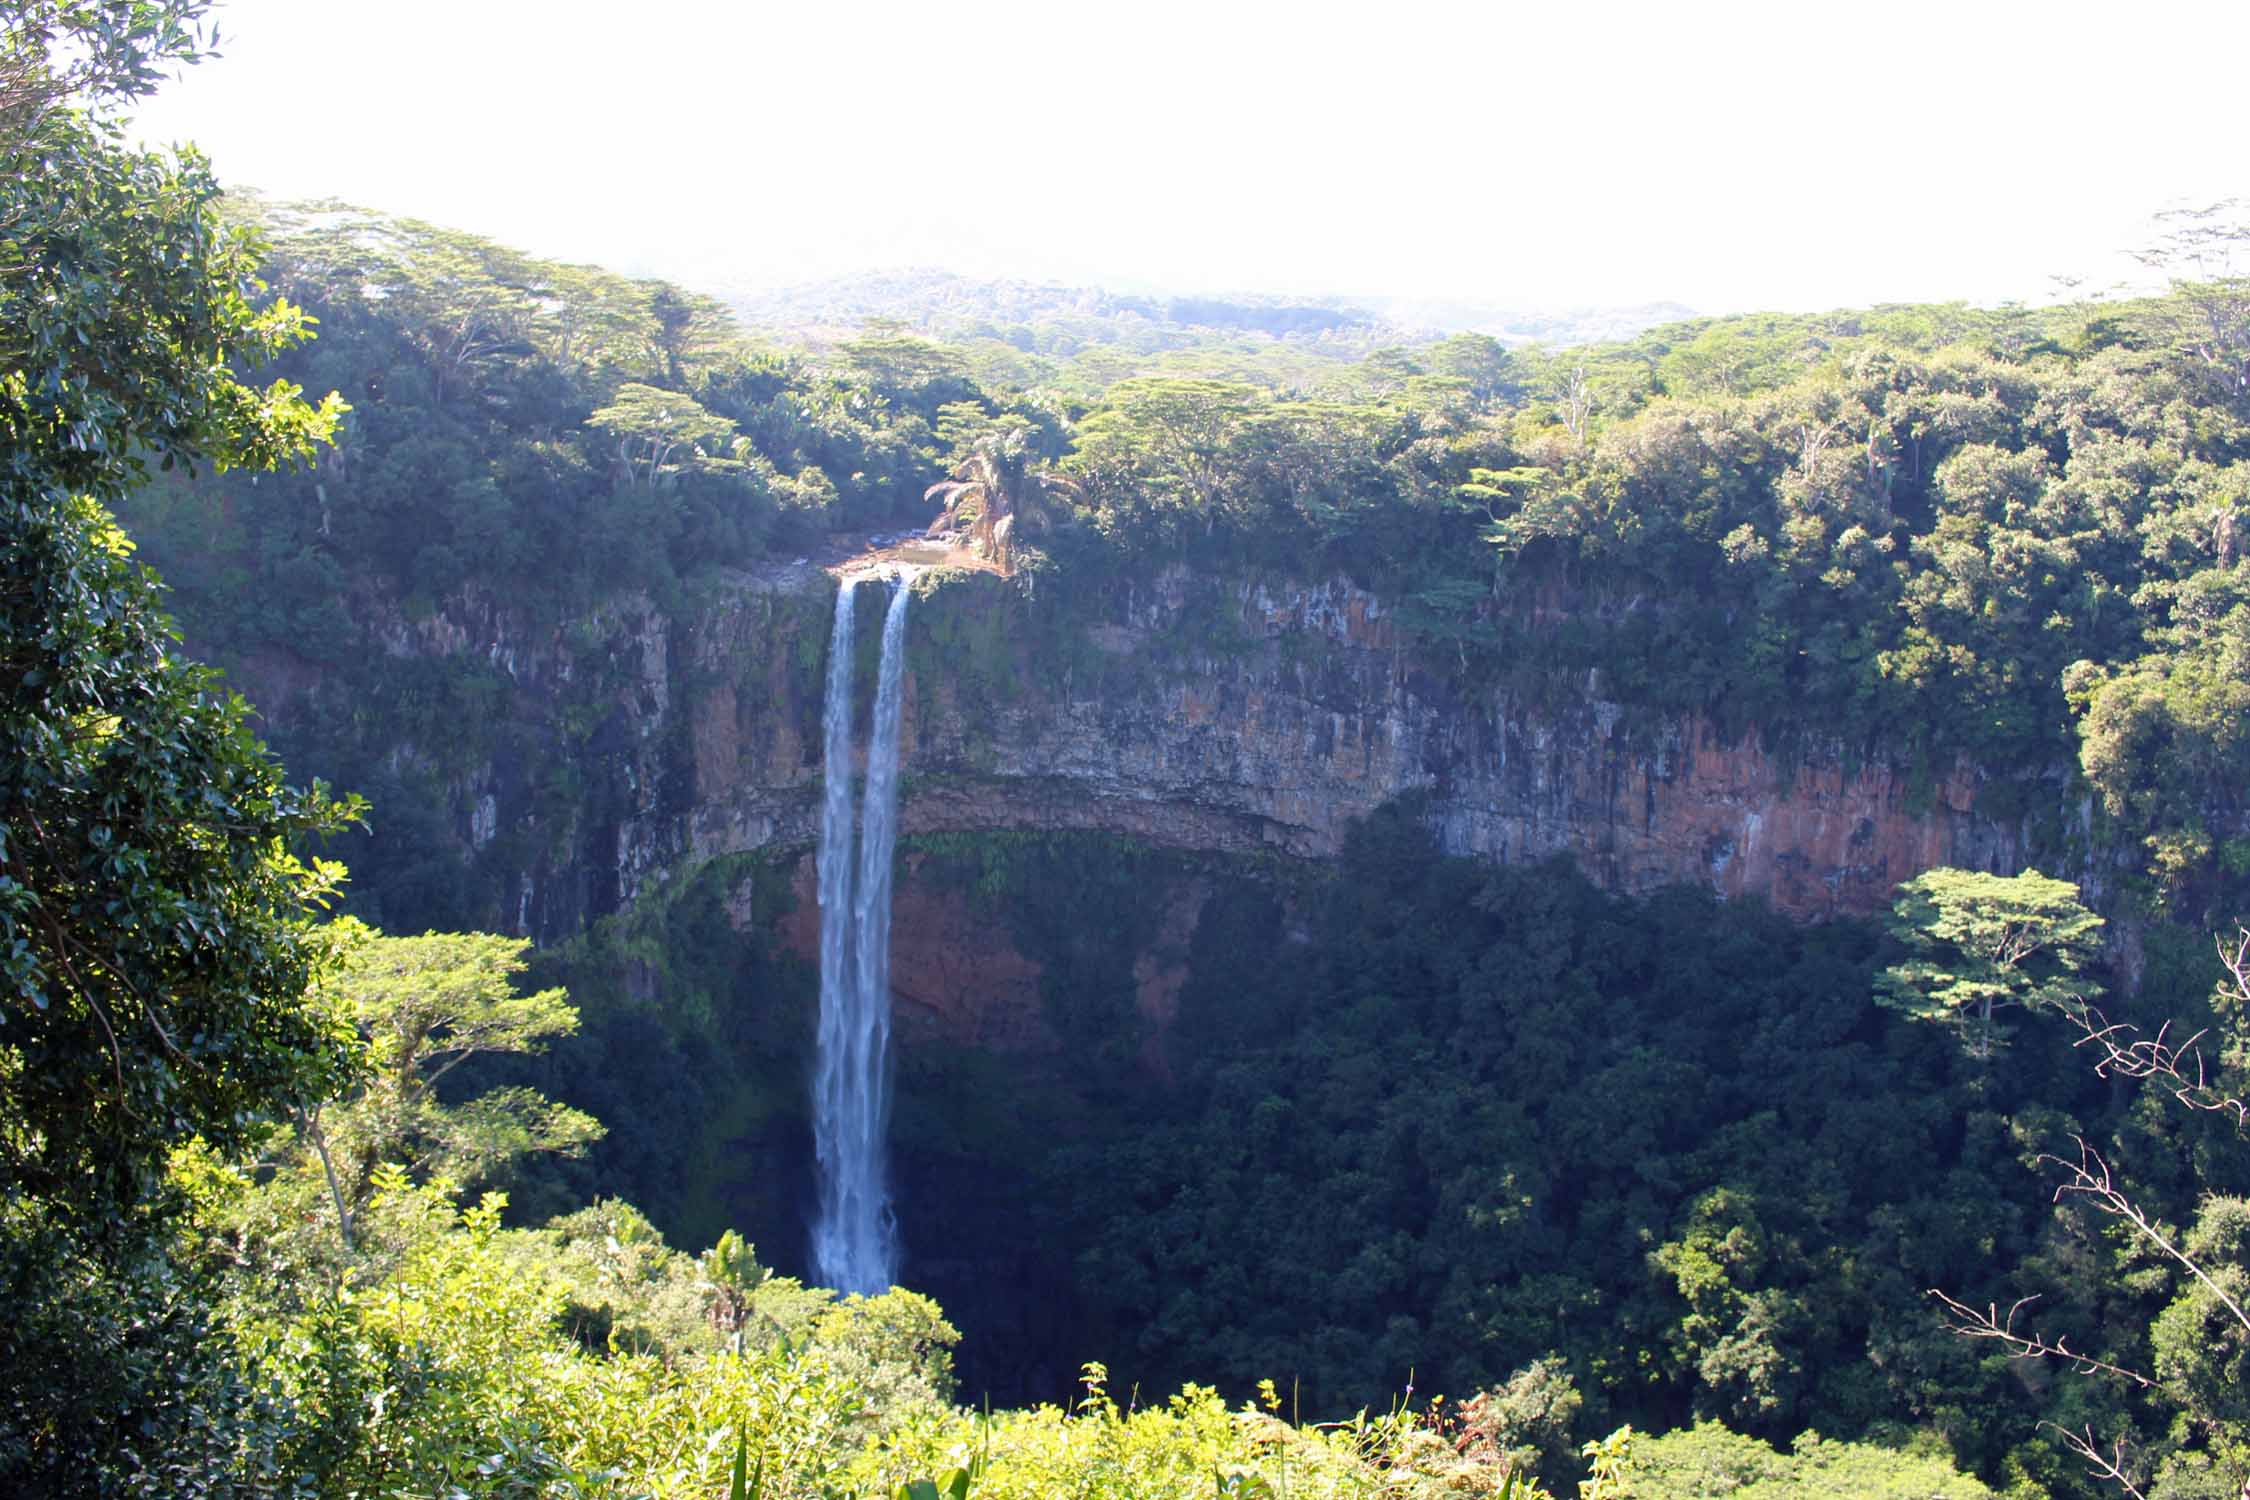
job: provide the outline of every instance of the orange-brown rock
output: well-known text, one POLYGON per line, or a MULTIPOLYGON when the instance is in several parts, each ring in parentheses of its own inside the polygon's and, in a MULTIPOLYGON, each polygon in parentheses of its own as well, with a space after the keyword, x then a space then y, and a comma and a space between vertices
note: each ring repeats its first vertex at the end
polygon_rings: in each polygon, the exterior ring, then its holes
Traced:
MULTIPOLYGON (((1033 828, 1098 829, 1177 847, 1321 857, 1335 853, 1351 821, 1403 793, 1422 793, 1433 830, 1447 851, 1514 864, 1567 852, 1598 882, 1629 892, 1687 880, 1813 918, 1882 907, 1897 883, 1937 863, 2013 869, 2025 854, 2020 828, 1978 816, 1976 769, 1963 763, 1919 796, 1899 769, 1879 759, 1849 763, 1841 746, 1802 748, 1785 764, 1752 731, 1729 737, 1699 717, 1659 719, 1592 696, 1560 709, 1527 707, 1496 690, 1480 694, 1408 648, 1382 600, 1341 581, 1312 585, 1218 580, 1174 570, 1121 593, 1088 634, 1109 665, 1096 692, 1033 678, 1020 662, 1011 695, 979 693, 917 658, 906 695, 904 832, 1033 828), (1248 637, 1195 650, 1193 619, 1210 619, 1214 592, 1248 637)), ((745 721, 733 766, 712 767, 702 747, 721 738, 698 727, 695 788, 682 853, 698 857, 811 838, 816 771, 800 757, 806 731, 745 721)), ((1008 607, 992 583, 942 588, 918 604, 921 631, 937 611, 1008 607)), ((700 712, 725 712, 728 699, 712 690, 700 712)))
MULTIPOLYGON (((1414 793, 1442 848, 1507 864, 1567 853, 1597 882, 1631 893, 1685 880, 1813 918, 1880 909, 1897 883, 1937 863, 2011 870, 2036 857, 2022 825, 1980 813, 1977 769, 1962 763, 1920 786, 1868 747, 1796 742, 1784 759, 1760 736, 1606 700, 1598 679, 1574 700, 1518 701, 1451 645, 1418 646, 1383 598, 1345 582, 1203 575, 1175 567, 1069 600, 1027 592, 1059 585, 965 573, 926 583, 910 618, 903 749, 902 831, 1093 829, 1178 848, 1319 858, 1336 853, 1351 822, 1387 800, 1414 793)), ((645 601, 620 601, 577 625, 530 627, 487 598, 377 632, 394 654, 473 655, 513 683, 514 750, 451 785, 463 852, 513 860, 504 924, 556 936, 632 899, 672 871, 730 852, 810 850, 816 832, 821 678, 835 579, 808 561, 734 576, 689 619, 667 620, 645 601), (565 774, 589 788, 559 828, 538 794, 565 774)), ((976 1004, 1026 1044, 1036 1041, 1035 981, 982 938, 966 942, 967 911, 903 882, 900 942, 928 944, 927 965, 954 976, 916 1001, 935 1017, 976 1004)))
MULTIPOLYGON (((901 1041, 932 1040, 1002 1052, 1053 1052, 1057 1045, 1044 1017, 1040 988, 1041 965, 1021 954, 988 913, 980 914, 965 895, 924 876, 923 861, 909 853, 894 886, 891 932, 893 995, 901 1041)), ((792 873, 794 905, 776 927, 784 948, 811 964, 819 963, 819 920, 815 859, 809 851, 798 860, 792 873)))

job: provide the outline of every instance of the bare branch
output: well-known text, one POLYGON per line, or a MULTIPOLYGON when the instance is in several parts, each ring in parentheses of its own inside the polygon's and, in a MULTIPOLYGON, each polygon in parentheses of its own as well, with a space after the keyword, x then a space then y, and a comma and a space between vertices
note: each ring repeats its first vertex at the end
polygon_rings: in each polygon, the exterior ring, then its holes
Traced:
POLYGON ((2100 1210, 2129 1224, 2141 1237, 2163 1251, 2200 1281, 2246 1331, 2250 1331, 2250 1315, 2204 1271, 2201 1265, 2166 1238, 2112 1180, 2106 1160, 2081 1137, 2076 1137, 2081 1155, 2077 1164, 2052 1155, 2042 1155, 2039 1162, 2063 1168, 2064 1180, 2056 1189, 2055 1200, 2059 1203, 2066 1195, 2090 1198, 2100 1210))
POLYGON ((1944 1292, 1933 1289, 1929 1294, 1942 1302, 1950 1314, 1947 1330, 1963 1337, 1996 1340, 2009 1350, 2011 1359, 2052 1359, 2069 1364, 2077 1373, 2113 1375, 2143 1388, 2153 1387, 2154 1381, 2146 1375, 2069 1348, 2065 1337, 2051 1341, 2038 1334, 2017 1330, 2017 1316, 2037 1299, 2036 1295, 2019 1299, 2002 1318, 1995 1303, 1980 1312, 1944 1292))
POLYGON ((2157 1080, 2168 1085, 2175 1099, 2194 1110, 2232 1115, 2238 1126, 2250 1127, 2250 1101, 2221 1091, 2209 1080, 2202 1046, 2206 1033, 2198 1031, 2179 1043, 2171 1042, 2169 1021, 2151 1038, 2141 1036, 2138 1028, 2127 1022, 2111 1022, 2100 1010, 2088 1007, 2084 1013, 2071 1016, 2085 1034, 2075 1046, 2095 1048, 2097 1076, 2157 1080))
MULTIPOLYGON (((2198 1031, 2181 1042, 2171 1041, 2169 1021, 2151 1038, 2141 1036, 2139 1028, 2127 1022, 2113 1022, 2092 1005, 2067 1014, 2084 1034, 2075 1045, 2095 1049, 2097 1076, 2159 1081, 2170 1086, 2175 1099, 2193 1110, 2231 1115, 2239 1128, 2250 1128, 2250 1100, 2224 1091, 2210 1079, 2202 1046, 2207 1033, 2198 1031)), ((2246 1006, 2250 1006, 2250 928, 2243 928, 2230 954, 2223 939, 2217 939, 2219 955, 2234 993, 2246 1006)))
POLYGON ((2068 1449, 2078 1455, 2096 1477, 2116 1484, 2136 1500, 2146 1500, 2144 1493, 2131 1479, 2125 1469, 2127 1454, 2125 1440, 2121 1437, 2113 1440, 2106 1451, 2094 1437, 2089 1425, 2075 1433, 2049 1421, 2040 1426, 2053 1430, 2068 1449))
POLYGON ((1557 408, 1559 416, 1578 449, 1583 450, 1586 441, 1588 422, 1594 408, 1595 400, 1584 365, 1574 367, 1557 394, 1557 408))

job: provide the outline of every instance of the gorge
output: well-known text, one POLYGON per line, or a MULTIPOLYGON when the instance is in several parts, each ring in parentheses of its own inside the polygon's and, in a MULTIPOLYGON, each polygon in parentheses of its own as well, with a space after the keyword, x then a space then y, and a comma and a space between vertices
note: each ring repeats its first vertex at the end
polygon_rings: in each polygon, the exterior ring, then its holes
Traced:
MULTIPOLYGON (((1343 858, 1356 822, 1382 812, 1430 850, 1551 886, 1557 858, 1624 898, 1699 889, 1742 910, 1702 920, 1784 941, 1759 912, 1852 924, 1923 867, 2073 858, 2068 827, 1978 811, 1979 773, 1959 763, 1938 778, 1802 736, 1769 750, 1760 734, 1592 698, 1555 700, 1411 640, 1382 595, 1351 583, 1169 567, 1076 593, 981 572, 928 572, 895 586, 882 628, 851 606, 861 574, 787 563, 723 575, 684 619, 627 598, 570 628, 542 627, 476 597, 378 627, 391 661, 487 674, 507 697, 493 751, 444 768, 444 841, 495 921, 543 934, 605 1054, 543 1076, 613 1124, 602 1174, 687 1240, 741 1226, 786 1269, 805 1218, 837 1222, 828 1164, 880 1135, 881 1111, 854 1114, 849 1137, 795 1101, 809 1065, 828 1089, 874 1065, 876 1051, 831 1029, 846 1007, 866 1004, 865 904, 892 862, 867 863, 884 733, 895 733, 899 779, 892 999, 897 1007, 902 1278, 935 1294, 970 1331, 962 1371, 1002 1400, 1058 1390, 1090 1332, 1139 1317, 1091 1295, 1073 1257, 1104 1254, 1096 1220, 1058 1221, 1078 1173, 1129 1177, 1102 1159, 1114 1126, 1203 1107, 1205 1071, 1262 1004, 1243 998, 1329 949, 1331 881, 1380 880, 1411 901, 1418 863, 1376 877, 1343 858), (850 717, 874 725, 858 862, 850 859, 850 717), (648 1051, 651 1021, 683 1039, 663 1082, 632 1085, 619 1059, 648 1051), (708 1045, 732 1048, 740 1084, 673 1082, 708 1045), (553 765, 573 765, 581 790, 560 817, 540 793, 553 765), (569 1082, 596 1065, 611 1081, 587 1094, 569 1082), (653 1113, 651 1091, 698 1114, 653 1113)), ((269 657, 243 665, 281 738, 325 686, 269 657)), ((808 1272, 847 1289, 889 1284, 818 1237, 808 1272)), ((889 1223, 871 1191, 852 1201, 878 1243, 889 1223)), ((1728 1026, 1715 1018, 1674 1052, 1722 1044, 1728 1026)), ((440 752, 408 742, 393 753, 437 770, 440 752)))
MULTIPOLYGON (((353 429, 317 470, 247 482, 165 479, 134 496, 123 519, 171 584, 191 650, 223 666, 292 772, 366 793, 370 821, 324 847, 350 868, 349 910, 391 933, 482 928, 538 939, 532 982, 565 989, 581 1025, 542 1057, 463 1068, 461 1086, 532 1089, 608 1128, 581 1156, 532 1156, 495 1180, 524 1228, 637 1207, 665 1239, 793 1279, 927 1292, 962 1331, 958 1376, 998 1402, 1069 1400, 1088 1358, 1152 1389, 1289 1376, 1310 1411, 1340 1416, 1398 1389, 1546 1389, 1589 1429, 1714 1418, 1769 1439, 1936 1423, 1983 1473, 2019 1459, 2013 1417, 1955 1421, 1933 1390, 2002 1414, 2035 1399, 1963 1351, 1919 1301, 1930 1285, 2000 1300, 2115 1258, 2048 1202, 2022 1152, 2066 1129, 2143 1130, 2049 1026, 1984 1065, 1874 1002, 1896 886, 1933 867, 2062 875, 2107 916, 2110 1003, 2217 1024, 2212 952, 2248 852, 2223 476, 2169 459, 2165 374, 2071 321, 1937 309, 1657 332, 1584 356, 1617 405, 1577 433, 1548 404, 1554 357, 1459 340, 1345 364, 1360 393, 1339 406, 1222 379, 1136 377, 1067 400, 978 388, 950 350, 886 334, 827 364, 747 350, 672 374, 631 330, 665 331, 635 287, 555 268, 552 286, 615 311, 598 358, 543 301, 522 308, 541 340, 492 357, 473 387, 420 382, 412 297, 353 292, 353 276, 411 289, 425 260, 487 265, 504 302, 518 264, 420 227, 321 214, 275 272, 319 305, 327 362, 293 374, 346 387, 353 429), (804 1231, 836 1216, 843 1145, 876 1141, 882 1106, 815 1108, 825 1018, 859 1006, 874 922, 840 921, 890 876, 890 1169, 862 1156, 856 1217, 896 1271, 851 1272, 804 1231), (896 849, 868 862, 878 754, 854 809, 850 724, 896 734, 896 849), (1697 362, 1711 344, 1778 352, 1746 399, 1697 362), (851 582, 908 565, 887 632, 851 582), (937 495, 956 540, 918 539, 937 495), (665 449, 683 411, 703 437, 665 449)), ((2131 1277, 2094 1284, 2091 1306, 2130 1329, 2154 1316, 2131 1277)))
MULTIPOLYGON (((1613 1500, 1763 1495, 2222 1500, 2250 1465, 2250 287, 2208 253, 2250 245, 2242 204, 2167 216, 2150 296, 1541 323, 1536 344, 1458 304, 1114 295, 920 273, 778 301, 816 321, 752 329, 715 298, 344 204, 225 199, 200 153, 135 145, 129 107, 216 42, 203 0, 16 6, 0 56, 0 1268, 0 1493, 1356 1500, 1579 1494, 1613 1500)), ((695 201, 798 214, 796 196, 700 163, 679 131, 633 136, 596 111, 603 134, 695 168, 695 201)), ((841 140, 886 90, 857 69, 790 149, 841 140)), ((955 171, 944 188, 994 227, 1003 205, 955 171)), ((599 166, 560 138, 548 159, 590 189, 599 166)), ((1462 205, 1410 203, 1432 245, 1462 205)), ((1285 56, 1219 75, 1303 79, 1285 56)))

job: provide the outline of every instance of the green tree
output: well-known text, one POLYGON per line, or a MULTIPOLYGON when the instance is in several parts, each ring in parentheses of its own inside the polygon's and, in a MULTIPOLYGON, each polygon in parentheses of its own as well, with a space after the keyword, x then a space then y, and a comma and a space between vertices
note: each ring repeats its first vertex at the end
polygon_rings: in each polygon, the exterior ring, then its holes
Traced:
POLYGON ((1570 1467, 1579 1450, 1571 1441, 1572 1429, 1585 1403, 1564 1360, 1547 1356, 1516 1371, 1504 1383, 1483 1391, 1463 1403, 1457 1415, 1460 1426, 1459 1448, 1465 1453, 1499 1465, 1505 1474, 1558 1475, 1570 1467))
POLYGON ((2096 954, 2103 919, 2080 904, 2077 887, 2030 870, 2011 877, 1941 867, 1902 885, 1887 926, 1908 951, 1907 959, 1884 970, 1877 984, 1879 1002, 1910 1017, 1960 1028, 1966 1050, 1979 1060, 1992 1058, 2006 1037, 1993 1018, 1997 1011, 2013 1007, 2081 1012, 2089 985, 2080 975, 2096 954))
POLYGON ((869 319, 858 338, 841 342, 837 351, 882 399, 932 410, 937 403, 929 400, 933 392, 966 390, 966 370, 958 353, 909 333, 903 325, 891 320, 869 319))
POLYGON ((1148 377, 1123 381, 1109 390, 1102 406, 1080 423, 1077 464, 1101 498, 1141 510, 1185 507, 1209 527, 1215 522, 1239 479, 1237 445, 1261 403, 1254 388, 1225 381, 1148 377))
MULTIPOLYGON (((217 188, 200 159, 126 151, 110 122, 64 108, 0 135, 0 665, 0 1000, 0 1078, 5 1080, 0 1169, 8 1186, 95 1212, 119 1211, 151 1194, 168 1150, 197 1133, 224 1149, 244 1143, 274 1107, 330 1089, 347 1066, 334 1026, 302 999, 327 950, 305 923, 341 872, 290 853, 306 836, 335 828, 354 810, 321 794, 293 791, 247 729, 245 706, 179 653, 154 580, 103 508, 144 477, 148 460, 267 467, 305 454, 332 431, 341 403, 308 406, 288 383, 254 391, 231 373, 304 337, 303 317, 284 301, 256 309, 246 296, 257 246, 216 222, 217 188)), ((119 8, 86 6, 95 27, 119 8)))
POLYGON ((690 365, 711 351, 714 336, 727 325, 726 315, 707 299, 685 295, 669 284, 658 282, 647 293, 647 312, 655 327, 652 342, 665 385, 686 390, 690 365))
POLYGON ((0 1489, 22 1494, 188 1486, 169 1464, 229 1466, 248 1396, 211 1362, 193 1285, 166 1256, 167 1159, 194 1138, 239 1152, 278 1115, 335 1091, 353 1067, 348 1029, 306 995, 333 955, 310 920, 341 872, 292 852, 351 817, 354 806, 290 787, 248 728, 246 706, 181 654, 154 579, 106 511, 157 466, 269 467, 304 456, 333 431, 341 403, 310 405, 285 381, 255 390, 235 374, 305 337, 305 319, 284 300, 257 305, 256 242, 219 221, 217 186, 201 158, 128 149, 110 106, 149 91, 161 66, 199 56, 205 3, 92 3, 0 8, 0 392, 0 1306, 0 1489))
POLYGON ((495 1175, 529 1152, 577 1153, 603 1133, 593 1117, 522 1087, 495 1088, 466 1101, 446 1102, 439 1085, 457 1069, 479 1057, 531 1055, 577 1030, 578 1014, 559 987, 518 994, 514 981, 524 968, 530 940, 478 933, 389 937, 353 925, 349 957, 333 988, 367 1043, 368 1080, 358 1095, 305 1115, 306 1134, 316 1153, 347 1245, 355 1216, 371 1194, 375 1168, 389 1161, 417 1173, 471 1185, 495 1175))
POLYGON ((1693 1370, 1698 1414, 1714 1410, 1747 1425, 1786 1407, 1798 1381, 1798 1362, 1790 1345, 1805 1312, 1787 1292, 1762 1285, 1769 1261, 1777 1257, 1749 1194, 1721 1187, 1699 1195, 1680 1216, 1676 1237, 1649 1254, 1650 1271, 1673 1285, 1686 1309, 1670 1333, 1671 1354, 1684 1370, 1693 1370))
POLYGON ((960 443, 951 472, 953 477, 928 487, 924 499, 940 501, 942 512, 930 525, 931 532, 966 525, 970 542, 1006 571, 1019 535, 1053 525, 1046 494, 1078 494, 1076 483, 1058 475, 1030 467, 1030 423, 1016 416, 987 425, 960 443))
POLYGON ((2169 887, 2185 873, 2166 851, 2186 847, 2200 856, 2210 853, 2209 827, 2226 825, 2250 767, 2250 628, 2250 607, 2236 604, 2206 636, 2153 652, 2112 672, 2088 662, 2075 664, 2064 681, 2081 709, 2079 759, 2087 780, 2123 833, 2144 833, 2154 875, 2169 887))
POLYGON ((653 487, 678 472, 683 452, 701 458, 721 450, 734 436, 734 425, 683 394, 636 382, 622 384, 611 402, 590 414, 586 424, 614 439, 619 469, 631 479, 653 487))
POLYGON ((1514 357, 1503 342, 1484 334, 1460 333, 1433 345, 1422 352, 1422 360, 1430 371, 1467 380, 1472 398, 1480 404, 1493 404, 1520 392, 1520 381, 1514 357))

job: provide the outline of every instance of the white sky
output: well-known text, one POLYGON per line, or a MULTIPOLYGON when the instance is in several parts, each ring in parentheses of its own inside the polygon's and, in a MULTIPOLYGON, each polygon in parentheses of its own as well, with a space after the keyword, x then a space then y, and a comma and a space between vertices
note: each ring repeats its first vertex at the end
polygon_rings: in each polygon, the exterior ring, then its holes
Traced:
POLYGON ((1525 307, 1676 299, 1706 311, 1818 308, 1883 300, 2041 298, 2058 272, 2114 279, 2156 209, 2250 193, 2241 81, 2250 5, 1886 0, 1652 4, 1199 3, 799 0, 225 0, 222 52, 143 106, 145 136, 199 141, 228 182, 287 197, 329 196, 487 234, 549 256, 667 275, 699 288, 770 285, 903 265, 1117 286, 1464 298, 1525 307))

